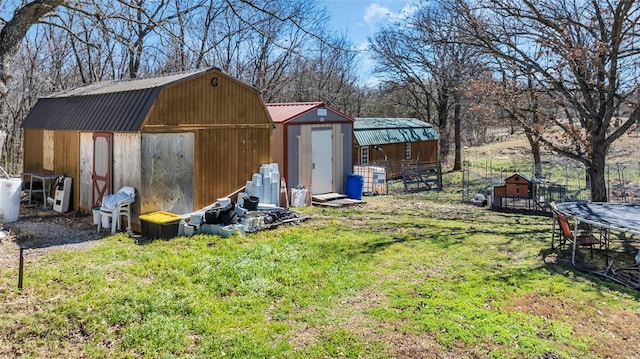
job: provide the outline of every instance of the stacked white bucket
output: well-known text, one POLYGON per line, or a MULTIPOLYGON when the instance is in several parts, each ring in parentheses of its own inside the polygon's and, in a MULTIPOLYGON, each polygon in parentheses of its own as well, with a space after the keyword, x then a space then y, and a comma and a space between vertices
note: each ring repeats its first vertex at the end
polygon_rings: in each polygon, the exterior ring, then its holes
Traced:
POLYGON ((269 164, 263 164, 260 168, 259 173, 253 174, 252 180, 246 182, 245 192, 245 196, 254 196, 259 198, 259 203, 263 204, 279 206, 280 176, 277 163, 273 163, 269 164))

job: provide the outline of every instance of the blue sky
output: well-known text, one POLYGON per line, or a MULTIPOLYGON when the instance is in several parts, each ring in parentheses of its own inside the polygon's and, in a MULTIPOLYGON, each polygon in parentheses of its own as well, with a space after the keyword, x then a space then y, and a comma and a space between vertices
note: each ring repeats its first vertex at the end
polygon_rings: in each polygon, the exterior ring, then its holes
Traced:
POLYGON ((378 27, 383 24, 390 18, 398 18, 412 12, 414 8, 405 0, 323 0, 331 16, 331 24, 332 28, 340 33, 348 35, 354 45, 359 46, 366 43, 368 37, 373 35, 378 27))
MULTIPOLYGON (((413 12, 414 8, 408 0, 323 0, 331 17, 330 26, 335 31, 346 36, 357 48, 362 49, 366 48, 368 41, 368 37, 373 37, 377 29, 391 19, 396 19, 404 17, 413 12)), ((371 73, 373 65, 370 59, 365 55, 362 59, 362 73, 371 73)), ((373 79, 365 79, 369 83, 373 79)))

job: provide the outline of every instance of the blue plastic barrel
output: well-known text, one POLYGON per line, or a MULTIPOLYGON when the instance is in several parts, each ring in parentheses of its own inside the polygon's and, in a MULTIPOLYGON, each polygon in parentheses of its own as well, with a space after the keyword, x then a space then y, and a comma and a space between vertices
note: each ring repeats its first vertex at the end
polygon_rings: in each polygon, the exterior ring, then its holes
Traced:
POLYGON ((363 190, 364 182, 364 178, 362 175, 350 174, 347 176, 345 193, 348 198, 360 200, 362 199, 363 190))

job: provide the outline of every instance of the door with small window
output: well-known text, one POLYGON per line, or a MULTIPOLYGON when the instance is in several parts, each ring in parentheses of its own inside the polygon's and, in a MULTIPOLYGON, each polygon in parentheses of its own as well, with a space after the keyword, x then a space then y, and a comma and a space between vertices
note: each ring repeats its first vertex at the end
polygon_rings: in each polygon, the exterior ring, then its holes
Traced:
POLYGON ((112 173, 111 168, 112 148, 111 133, 93 133, 93 153, 92 186, 92 202, 94 207, 100 205, 104 196, 110 194, 111 190, 111 177, 112 173))

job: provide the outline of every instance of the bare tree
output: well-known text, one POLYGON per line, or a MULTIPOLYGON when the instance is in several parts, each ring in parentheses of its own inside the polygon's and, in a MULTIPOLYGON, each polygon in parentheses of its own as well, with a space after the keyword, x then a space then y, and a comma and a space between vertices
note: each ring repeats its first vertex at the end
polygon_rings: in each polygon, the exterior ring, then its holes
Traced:
MULTIPOLYGON (((356 89, 352 53, 342 50, 340 42, 326 40, 322 30, 325 14, 317 1, 293 0, 285 2, 262 0, 85 0, 74 2, 63 0, 42 0, 23 2, 11 0, 5 8, 0 9, 0 101, 0 130, 11 129, 10 137, 16 139, 15 149, 20 147, 19 125, 35 98, 45 93, 100 80, 130 78, 161 72, 187 70, 204 66, 217 66, 237 77, 253 84, 263 92, 267 100, 281 96, 291 84, 299 63, 314 64, 305 67, 314 71, 310 77, 317 80, 318 88, 315 94, 330 103, 349 104, 356 89), (22 45, 26 51, 25 58, 16 59, 22 45), (20 75, 10 67, 15 65, 22 66, 20 75), (30 55, 35 63, 24 61, 30 55), (316 46, 322 47, 322 51, 315 51, 316 46), (35 32, 27 33, 35 25, 35 32), (7 98, 12 87, 15 91, 7 98)), ((11 161, 16 161, 20 156, 12 156, 11 161)))
POLYGON ((380 31, 370 40, 372 49, 379 65, 379 72, 388 76, 389 82, 406 86, 411 97, 411 102, 416 108, 416 112, 424 114, 421 119, 437 124, 440 136, 440 159, 446 160, 450 147, 450 121, 454 124, 453 134, 455 149, 454 170, 461 169, 461 87, 473 62, 471 47, 457 40, 460 36, 457 27, 452 26, 454 14, 445 7, 438 4, 422 2, 418 11, 409 18, 380 31), (435 111, 435 120, 431 111, 432 106, 435 111))
POLYGON ((506 119, 511 127, 523 129, 530 146, 536 175, 540 175, 542 158, 541 157, 541 148, 542 144, 539 135, 548 127, 549 119, 555 115, 555 107, 545 92, 534 85, 534 76, 531 72, 519 75, 517 67, 511 67, 497 66, 492 73, 478 77, 467 82, 466 95, 475 100, 470 106, 471 112, 480 116, 489 115, 506 119))
POLYGON ((276 99, 280 101, 323 101, 337 109, 350 114, 358 113, 363 100, 363 90, 358 84, 356 70, 358 66, 358 53, 346 39, 340 36, 332 37, 328 35, 328 40, 322 42, 311 39, 304 53, 297 56, 293 66, 288 72, 286 86, 276 99))
POLYGON ((58 6, 64 3, 66 0, 37 0, 29 2, 17 8, 10 20, 0 19, 4 25, 0 31, 0 98, 5 97, 8 91, 7 83, 12 77, 12 63, 20 45, 28 30, 46 16, 47 16, 58 6))
POLYGON ((560 154, 581 162, 587 167, 593 201, 606 201, 605 166, 607 152, 613 142, 635 124, 640 116, 640 107, 637 102, 637 91, 640 78, 640 49, 637 45, 640 28, 640 3, 633 1, 586 1, 528 0, 516 2, 504 0, 481 0, 474 2, 459 0, 455 10, 459 15, 459 23, 472 44, 501 60, 518 68, 520 73, 531 73, 534 86, 545 91, 564 115, 553 118, 554 130, 543 131, 539 128, 530 127, 543 144, 560 154), (619 118, 615 115, 622 104, 635 108, 627 118, 619 118))

